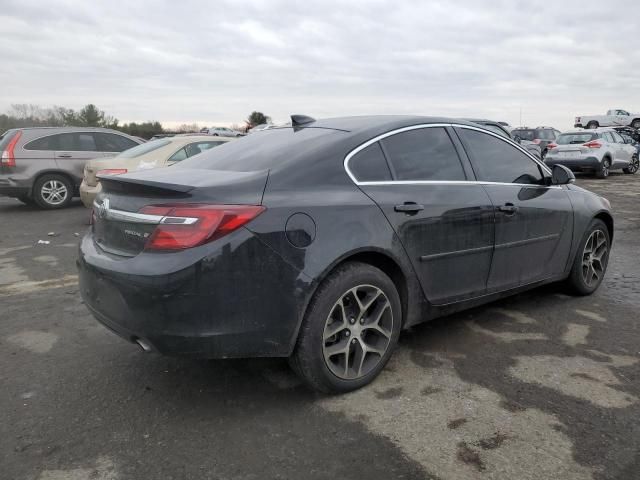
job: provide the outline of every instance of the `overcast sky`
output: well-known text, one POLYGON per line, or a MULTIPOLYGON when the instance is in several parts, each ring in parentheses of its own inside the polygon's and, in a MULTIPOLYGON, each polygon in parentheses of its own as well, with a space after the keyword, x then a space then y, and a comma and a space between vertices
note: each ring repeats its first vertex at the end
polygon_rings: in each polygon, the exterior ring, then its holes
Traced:
POLYGON ((91 102, 122 121, 160 120, 166 125, 197 122, 203 125, 241 123, 253 109, 261 111, 282 122, 293 112, 319 117, 350 115, 400 113, 490 118, 518 125, 522 109, 522 123, 570 128, 575 114, 597 114, 614 107, 640 111, 640 4, 639 0, 595 1, 400 1, 229 1, 201 2, 117 1, 101 2, 0 0, 0 112, 14 103, 54 104, 77 108, 91 102))

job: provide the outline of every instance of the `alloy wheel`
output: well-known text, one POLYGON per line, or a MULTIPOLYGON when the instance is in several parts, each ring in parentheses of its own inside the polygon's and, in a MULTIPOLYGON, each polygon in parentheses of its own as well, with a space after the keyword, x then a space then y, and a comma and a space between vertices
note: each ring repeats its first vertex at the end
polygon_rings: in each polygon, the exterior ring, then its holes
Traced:
POLYGON ((334 375, 342 379, 353 380, 365 376, 375 368, 383 358, 389 347, 392 335, 394 318, 390 301, 382 290, 370 285, 361 285, 346 291, 333 306, 326 320, 323 336, 323 353, 326 365, 334 375))
POLYGON ((53 205, 59 205, 65 202, 67 198, 69 193, 67 188, 65 184, 58 180, 49 180, 42 185, 41 192, 42 199, 48 204, 53 205))
POLYGON ((631 162, 628 168, 629 172, 633 174, 637 172, 640 167, 640 160, 637 154, 632 157, 632 158, 631 162))
POLYGON ((586 242, 583 252, 582 261, 582 273, 585 284, 590 287, 602 279, 606 268, 608 257, 608 251, 607 238, 605 234, 602 230, 598 229, 593 231, 586 242))
POLYGON ((602 173, 603 177, 608 177, 609 173, 609 164, 608 160, 604 160, 602 166, 602 173))

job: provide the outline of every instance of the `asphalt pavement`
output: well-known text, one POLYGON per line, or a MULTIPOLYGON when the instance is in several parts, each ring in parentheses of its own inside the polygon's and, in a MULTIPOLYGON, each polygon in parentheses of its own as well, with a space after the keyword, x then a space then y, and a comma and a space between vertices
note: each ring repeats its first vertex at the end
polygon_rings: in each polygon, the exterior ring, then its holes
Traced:
POLYGON ((591 297, 571 297, 555 284, 413 328, 402 335, 399 348, 384 372, 373 384, 352 394, 328 397, 308 392, 280 359, 201 361, 145 354, 103 328, 89 315, 79 296, 75 263, 77 244, 88 223, 89 213, 80 203, 61 211, 42 211, 0 196, 0 480, 246 479, 533 479, 640 479, 640 297, 640 175, 613 174, 607 179, 579 178, 578 183, 609 198, 615 212, 616 230, 609 270, 600 289, 591 297))

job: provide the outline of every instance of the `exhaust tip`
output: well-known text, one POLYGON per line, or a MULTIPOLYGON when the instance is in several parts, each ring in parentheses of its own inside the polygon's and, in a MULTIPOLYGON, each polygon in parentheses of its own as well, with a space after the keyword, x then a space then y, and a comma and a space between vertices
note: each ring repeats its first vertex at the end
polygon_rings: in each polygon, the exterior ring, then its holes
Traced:
POLYGON ((141 348, 144 352, 148 353, 153 351, 153 348, 151 344, 147 341, 143 339, 138 338, 134 340, 141 348))

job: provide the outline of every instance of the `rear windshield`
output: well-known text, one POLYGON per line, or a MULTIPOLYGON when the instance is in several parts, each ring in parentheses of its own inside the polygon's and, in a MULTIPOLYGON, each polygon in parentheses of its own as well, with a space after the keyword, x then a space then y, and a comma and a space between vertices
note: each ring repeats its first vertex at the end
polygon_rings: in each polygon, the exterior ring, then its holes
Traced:
POLYGON ((535 131, 536 138, 543 140, 554 140, 555 137, 553 131, 549 129, 541 129, 535 131))
POLYGON ((295 131, 291 128, 276 128, 257 132, 253 135, 247 136, 206 151, 201 154, 183 161, 172 168, 207 169, 245 172, 266 170, 274 168, 275 166, 288 160, 294 155, 301 152, 309 152, 325 147, 328 139, 332 136, 338 135, 340 131, 322 128, 305 128, 295 131))
POLYGON ((4 149, 9 143, 12 138, 17 131, 15 130, 9 130, 0 135, 0 152, 4 150, 4 149))
POLYGON ((559 135, 556 141, 557 145, 583 144, 598 138, 597 134, 591 133, 567 133, 559 135))
POLYGON ((536 137, 535 136, 535 130, 531 129, 524 129, 522 130, 515 130, 511 133, 514 137, 518 137, 523 140, 533 141, 536 137))
POLYGON ((124 151, 116 156, 119 158, 135 158, 153 151, 163 147, 171 143, 171 140, 162 139, 150 141, 124 151))

